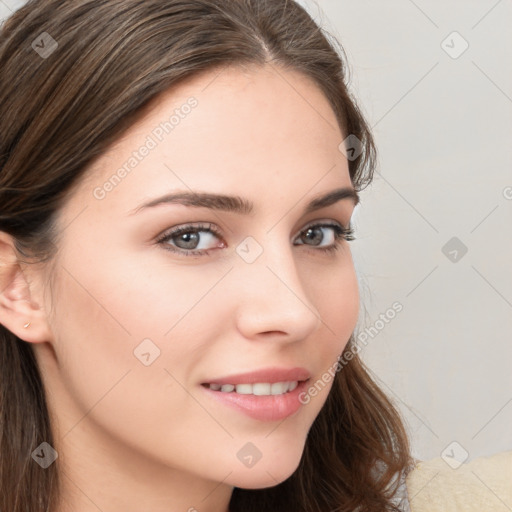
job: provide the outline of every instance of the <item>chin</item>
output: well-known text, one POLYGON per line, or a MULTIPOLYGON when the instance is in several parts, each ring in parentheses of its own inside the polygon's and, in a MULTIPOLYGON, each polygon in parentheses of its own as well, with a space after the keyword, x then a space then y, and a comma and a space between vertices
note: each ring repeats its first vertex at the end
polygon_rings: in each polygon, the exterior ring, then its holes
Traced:
POLYGON ((236 487, 246 489, 260 489, 273 487, 287 480, 296 470, 300 461, 300 457, 296 460, 290 460, 288 464, 281 459, 277 464, 256 465, 252 468, 245 470, 240 470, 230 476, 231 484, 236 487))

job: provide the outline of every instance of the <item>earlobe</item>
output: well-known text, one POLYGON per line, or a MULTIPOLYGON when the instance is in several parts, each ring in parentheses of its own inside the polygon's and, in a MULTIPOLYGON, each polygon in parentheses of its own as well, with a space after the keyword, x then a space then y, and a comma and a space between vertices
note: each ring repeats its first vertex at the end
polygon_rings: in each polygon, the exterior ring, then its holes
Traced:
POLYGON ((32 296, 30 285, 17 257, 13 238, 4 232, 0 232, 0 323, 19 338, 25 341, 35 343, 48 341, 50 333, 44 309, 32 296))

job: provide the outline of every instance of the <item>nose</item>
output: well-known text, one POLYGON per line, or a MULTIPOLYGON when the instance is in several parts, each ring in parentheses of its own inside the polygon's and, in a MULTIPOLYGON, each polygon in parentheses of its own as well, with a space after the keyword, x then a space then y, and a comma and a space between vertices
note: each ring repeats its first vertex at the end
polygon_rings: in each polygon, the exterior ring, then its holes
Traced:
POLYGON ((249 263, 242 259, 237 264, 234 279, 238 282, 236 320, 239 330, 246 339, 276 339, 283 342, 291 342, 307 338, 321 326, 322 320, 314 304, 310 301, 304 283, 305 276, 300 276, 293 254, 294 249, 289 243, 271 247, 269 242, 255 261, 249 263))

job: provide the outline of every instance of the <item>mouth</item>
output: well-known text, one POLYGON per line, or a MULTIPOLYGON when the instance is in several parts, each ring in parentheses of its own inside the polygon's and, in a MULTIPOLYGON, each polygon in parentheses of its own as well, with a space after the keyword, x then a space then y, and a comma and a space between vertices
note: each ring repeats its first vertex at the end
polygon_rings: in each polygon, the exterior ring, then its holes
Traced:
POLYGON ((260 421, 268 422, 282 420, 297 413, 304 404, 300 400, 301 393, 305 392, 311 377, 311 373, 303 368, 279 369, 272 368, 249 373, 232 375, 202 383, 201 387, 204 391, 205 399, 211 401, 217 407, 222 404, 235 411, 260 421))
POLYGON ((204 383, 203 386, 213 391, 218 391, 222 393, 236 393, 242 395, 271 396, 282 395, 291 392, 297 388, 302 383, 310 379, 304 380, 286 381, 270 383, 246 383, 234 384, 204 383))

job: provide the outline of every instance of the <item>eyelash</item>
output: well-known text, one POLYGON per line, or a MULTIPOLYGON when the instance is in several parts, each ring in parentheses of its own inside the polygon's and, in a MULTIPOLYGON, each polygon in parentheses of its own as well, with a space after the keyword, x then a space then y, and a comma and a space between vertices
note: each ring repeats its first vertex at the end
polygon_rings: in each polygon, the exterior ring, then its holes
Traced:
MULTIPOLYGON (((166 243, 173 238, 185 233, 191 233, 206 232, 211 233, 221 239, 220 233, 210 224, 200 224, 196 225, 185 225, 166 232, 155 241, 164 247, 164 249, 174 253, 186 256, 195 256, 208 255, 212 249, 205 249, 201 250, 193 249, 187 250, 179 248, 175 248, 166 243)), ((333 244, 328 246, 313 250, 329 254, 333 254, 339 249, 342 242, 355 240, 354 232, 351 226, 347 228, 338 224, 326 223, 318 223, 306 226, 300 234, 305 233, 308 229, 321 227, 324 228, 328 227, 333 229, 335 233, 335 240, 333 244)), ((306 244, 297 244, 300 245, 308 245, 306 244)))

